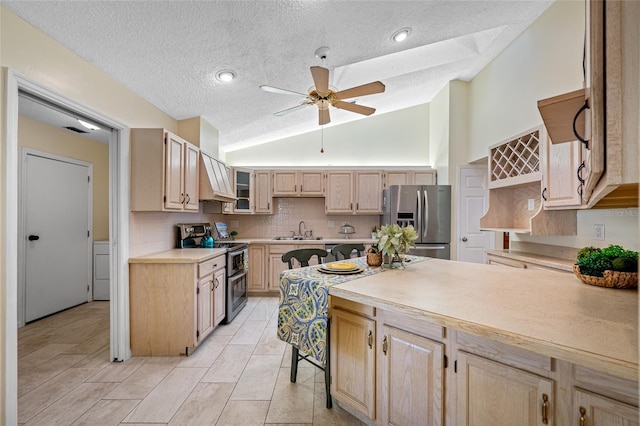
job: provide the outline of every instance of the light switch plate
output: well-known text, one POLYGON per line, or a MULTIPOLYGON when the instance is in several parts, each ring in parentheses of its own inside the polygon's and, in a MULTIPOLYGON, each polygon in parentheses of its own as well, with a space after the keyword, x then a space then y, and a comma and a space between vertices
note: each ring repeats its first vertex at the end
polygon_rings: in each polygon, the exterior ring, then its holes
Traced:
POLYGON ((535 207, 535 200, 533 199, 528 199, 528 209, 529 211, 533 211, 535 207))
POLYGON ((239 225, 239 221, 237 220, 231 220, 230 222, 230 226, 234 228, 237 228, 239 225))
POLYGON ((597 240, 605 240, 605 225, 603 224, 595 224, 593 225, 594 233, 594 239, 597 240))
POLYGON ((335 221, 333 220, 328 220, 328 225, 327 223, 328 228, 334 228, 335 226, 335 221))

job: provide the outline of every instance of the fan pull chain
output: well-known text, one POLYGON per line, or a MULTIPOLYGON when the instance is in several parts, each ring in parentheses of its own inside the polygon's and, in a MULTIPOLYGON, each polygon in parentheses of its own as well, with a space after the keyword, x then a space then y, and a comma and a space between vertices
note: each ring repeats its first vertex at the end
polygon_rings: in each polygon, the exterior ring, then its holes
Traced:
POLYGON ((324 141, 323 133, 324 129, 324 126, 321 126, 321 148, 320 153, 324 153, 323 143, 324 141))

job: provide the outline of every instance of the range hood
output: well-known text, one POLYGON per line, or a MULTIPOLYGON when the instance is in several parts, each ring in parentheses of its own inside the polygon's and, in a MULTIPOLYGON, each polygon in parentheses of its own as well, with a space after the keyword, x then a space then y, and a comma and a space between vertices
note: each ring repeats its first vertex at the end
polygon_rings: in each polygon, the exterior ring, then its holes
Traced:
POLYGON ((199 200, 204 201, 211 201, 232 202, 238 199, 234 193, 230 180, 228 171, 224 163, 201 151, 200 152, 199 200))

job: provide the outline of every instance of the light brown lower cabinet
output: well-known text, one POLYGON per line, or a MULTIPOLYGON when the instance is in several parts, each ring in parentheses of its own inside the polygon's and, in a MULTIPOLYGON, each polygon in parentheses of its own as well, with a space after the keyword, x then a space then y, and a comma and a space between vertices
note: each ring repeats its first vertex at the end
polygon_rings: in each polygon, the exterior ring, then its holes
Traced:
POLYGON ((331 295, 330 309, 331 319, 331 392, 334 399, 343 407, 369 425, 400 426, 423 425, 520 425, 631 426, 639 424, 637 381, 619 377, 462 331, 432 323, 421 318, 384 310, 331 295))
POLYGON ((481 357, 461 351, 457 353, 457 425, 518 425, 527 426, 555 424, 553 414, 552 406, 554 399, 554 382, 549 379, 481 357))
POLYGON ((225 317, 225 254, 199 263, 130 263, 130 335, 132 356, 178 356, 191 354, 225 317))
POLYGON ((573 424, 581 426, 629 426, 638 425, 638 408, 597 394, 582 390, 576 389, 574 393, 575 399, 573 414, 573 424))

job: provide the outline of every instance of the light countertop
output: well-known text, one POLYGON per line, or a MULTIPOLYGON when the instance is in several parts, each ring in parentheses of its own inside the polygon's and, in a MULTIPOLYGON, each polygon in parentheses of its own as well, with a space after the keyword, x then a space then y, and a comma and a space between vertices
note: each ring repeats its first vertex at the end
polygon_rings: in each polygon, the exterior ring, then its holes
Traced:
POLYGON ((572 273, 575 260, 564 259, 560 258, 547 256, 533 253, 511 250, 487 250, 487 254, 535 264, 547 267, 564 270, 572 273))
POLYGON ((128 259, 130 264, 137 263, 199 263, 225 254, 227 250, 219 248, 185 248, 183 249, 173 249, 147 255, 132 258, 128 259))
POLYGON ((622 377, 637 380, 638 376, 638 294, 636 290, 624 290, 604 288, 584 284, 572 275, 533 269, 505 268, 489 265, 432 259, 408 266, 403 270, 393 270, 332 286, 329 291, 331 295, 383 309, 422 318, 443 326, 464 331, 543 354, 572 362, 622 377))
POLYGON ((319 240, 308 239, 302 240, 275 240, 271 238, 244 238, 234 240, 237 242, 245 242, 249 244, 290 244, 305 245, 344 244, 371 244, 378 241, 377 239, 365 238, 351 238, 347 239, 341 238, 323 238, 319 240))

